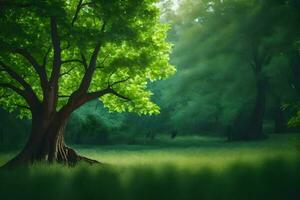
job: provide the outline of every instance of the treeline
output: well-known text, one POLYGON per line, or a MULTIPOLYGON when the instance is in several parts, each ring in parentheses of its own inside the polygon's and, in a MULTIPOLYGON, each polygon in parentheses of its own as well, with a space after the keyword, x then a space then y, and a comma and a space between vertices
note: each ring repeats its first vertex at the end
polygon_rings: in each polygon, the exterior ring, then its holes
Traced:
MULTIPOLYGON (((266 132, 282 133, 298 130, 292 127, 299 125, 299 117, 295 117, 299 109, 300 85, 300 28, 298 24, 300 19, 300 2, 296 0, 206 0, 200 1, 182 0, 179 9, 175 12, 169 9, 165 9, 163 19, 172 24, 169 38, 174 44, 174 49, 171 61, 178 69, 176 76, 158 89, 162 91, 162 106, 168 114, 172 124, 182 132, 190 133, 207 131, 225 134, 231 140, 247 140, 264 138, 266 132)), ((172 1, 165 1, 165 5, 170 5, 172 1)))
POLYGON ((15 149, 20 148, 25 141, 28 136, 28 134, 30 130, 30 125, 28 121, 26 120, 22 120, 18 119, 16 114, 12 113, 8 113, 2 109, 0 109, 0 150, 4 150, 15 149))
MULTIPOLYGON (((170 24, 169 39, 174 45, 171 63, 177 67, 177 74, 165 82, 150 83, 154 95, 153 99, 161 108, 160 115, 148 116, 140 116, 133 114, 123 114, 109 113, 99 104, 92 102, 73 114, 67 125, 66 141, 77 144, 112 144, 119 143, 134 144, 139 142, 137 138, 155 139, 157 135, 164 134, 174 138, 178 135, 203 134, 226 136, 230 140, 247 140, 264 138, 269 133, 299 132, 300 116, 299 108, 300 92, 300 0, 204 0, 200 1, 188 0, 182 0, 179 8, 174 12, 171 0, 166 0, 161 4, 163 9, 162 20, 170 24)), ((25 133, 29 127, 28 123, 14 119, 15 115, 8 115, 1 110, 1 122, 0 143, 10 143, 8 141, 21 141, 26 137, 25 133), (16 135, 23 135, 17 140, 11 138, 16 135)))
MULTIPOLYGON (((140 144, 151 143, 156 137, 162 133, 161 129, 164 124, 156 124, 157 120, 153 120, 156 116, 139 116, 135 114, 113 113, 109 113, 107 109, 103 108, 103 104, 98 101, 92 101, 74 112, 67 124, 65 139, 67 144, 84 145, 100 145, 123 144, 140 144)), ((20 119, 17 117, 17 113, 9 113, 1 109, 0 112, 0 118, 1 122, 0 127, 0 149, 6 150, 13 149, 17 149, 22 147, 28 138, 31 126, 30 120, 24 119, 20 119)), ((172 135, 170 131, 170 138, 172 135)))

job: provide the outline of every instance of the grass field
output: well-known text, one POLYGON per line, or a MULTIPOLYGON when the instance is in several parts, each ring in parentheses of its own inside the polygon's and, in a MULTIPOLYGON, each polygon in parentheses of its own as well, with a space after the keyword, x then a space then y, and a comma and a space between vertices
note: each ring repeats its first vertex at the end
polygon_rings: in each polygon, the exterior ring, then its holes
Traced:
MULTIPOLYGON (((80 146, 74 146, 80 153, 103 162, 108 165, 91 167, 83 165, 73 168, 68 168, 58 165, 50 166, 39 164, 33 167, 0 172, 0 195, 6 199, 120 199, 173 199, 233 199, 241 200, 248 199, 300 199, 300 135, 294 134, 287 135, 272 135, 268 140, 249 142, 227 142, 221 138, 196 137, 179 137, 174 140, 163 137, 142 145, 80 146)), ((4 164, 15 152, 0 153, 0 165, 4 164)))

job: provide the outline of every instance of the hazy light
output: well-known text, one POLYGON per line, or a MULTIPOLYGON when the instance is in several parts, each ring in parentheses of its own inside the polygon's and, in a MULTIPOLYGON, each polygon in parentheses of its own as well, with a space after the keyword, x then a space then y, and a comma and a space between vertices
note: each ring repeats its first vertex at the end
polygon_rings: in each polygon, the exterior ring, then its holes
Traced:
POLYGON ((181 0, 173 0, 173 3, 172 10, 176 11, 179 7, 179 1, 181 0))

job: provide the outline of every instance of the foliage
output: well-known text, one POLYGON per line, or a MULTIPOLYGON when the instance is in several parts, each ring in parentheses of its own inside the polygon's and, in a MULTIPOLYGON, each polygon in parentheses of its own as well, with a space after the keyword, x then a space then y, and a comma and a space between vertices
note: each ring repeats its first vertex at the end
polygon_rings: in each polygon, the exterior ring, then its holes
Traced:
MULTIPOLYGON (((300 109, 298 108, 297 108, 298 112, 289 120, 288 125, 291 127, 299 126, 300 124, 300 109)), ((299 57, 300 55, 300 42, 298 41, 297 41, 295 46, 297 47, 298 53, 297 53, 299 57)), ((300 105, 298 104, 300 103, 297 104, 295 105, 300 105)), ((300 106, 296 106, 298 107, 300 106)))
POLYGON ((296 116, 293 117, 289 120, 288 125, 291 127, 299 126, 300 122, 300 111, 298 111, 296 115, 296 116))
POLYGON ((14 113, 10 114, 5 111, 1 109, 0 110, 0 150, 3 151, 3 150, 16 149, 20 148, 24 143, 27 137, 27 132, 28 132, 30 128, 30 124, 28 121, 20 120, 16 119, 16 113, 14 113))
MULTIPOLYGON (((151 101, 151 92, 147 90, 147 82, 165 78, 175 72, 175 68, 168 63, 171 46, 165 40, 168 26, 159 22, 159 11, 153 0, 132 1, 134 0, 124 1, 118 0, 114 1, 94 0, 89 2, 65 1, 60 0, 50 1, 41 1, 26 0, 22 1, 4 1, 1 7, 0 26, 4 28, 0 35, 1 46, 0 50, 1 70, 1 87, 0 92, 1 98, 0 103, 2 107, 9 111, 18 110, 21 117, 29 116, 28 109, 23 109, 29 103, 18 96, 13 87, 24 89, 22 84, 11 77, 3 67, 7 65, 27 82, 40 100, 44 98, 43 84, 38 76, 40 68, 44 68, 46 72, 45 76, 48 80, 52 78, 54 63, 49 61, 55 58, 55 51, 52 47, 51 34, 51 17, 55 16, 58 26, 58 33, 60 41, 62 63, 59 81, 59 96, 69 96, 80 86, 80 81, 86 72, 86 66, 91 58, 96 44, 101 43, 101 49, 97 61, 97 69, 92 78, 88 91, 93 92, 103 89, 110 85, 118 93, 132 100, 127 102, 118 95, 109 94, 100 98, 104 105, 112 111, 122 112, 127 111, 143 114, 152 114, 160 112, 158 106, 151 101), (77 11, 78 5, 81 10, 77 11)), ((67 103, 68 99, 63 97, 58 100, 57 110, 67 103)))
MULTIPOLYGON (((173 25, 169 39, 174 43, 174 51, 171 58, 171 62, 178 67, 178 73, 172 78, 161 84, 156 90, 167 89, 162 95, 162 110, 169 112, 171 124, 182 132, 225 132, 228 125, 238 126, 235 122, 237 118, 242 117, 241 126, 245 127, 254 106, 256 97, 256 73, 252 65, 256 54, 258 59, 265 57, 262 69, 262 74, 267 84, 266 116, 264 120, 274 120, 275 113, 285 102, 295 102, 299 96, 298 89, 292 86, 299 76, 294 72, 289 51, 293 51, 300 34, 297 22, 300 16, 298 11, 299 5, 298 1, 245 1, 241 0, 213 1, 208 0, 198 1, 183 0, 177 12, 166 16, 167 20, 173 25)), ((288 119, 291 115, 291 110, 282 110, 288 119)))
POLYGON ((72 130, 68 133, 67 131, 67 134, 66 141, 73 144, 107 144, 108 142, 108 136, 109 132, 108 128, 104 126, 103 122, 102 122, 93 115, 87 115, 81 125, 75 125, 76 128, 77 126, 77 130, 72 130))

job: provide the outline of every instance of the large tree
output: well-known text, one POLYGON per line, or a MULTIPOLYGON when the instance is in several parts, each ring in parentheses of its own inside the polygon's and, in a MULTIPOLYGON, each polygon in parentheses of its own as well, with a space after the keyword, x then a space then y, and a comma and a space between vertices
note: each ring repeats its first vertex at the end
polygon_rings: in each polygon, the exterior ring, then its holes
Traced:
POLYGON ((55 162, 61 162, 67 164, 74 164, 80 160, 84 160, 91 163, 96 161, 80 156, 72 149, 66 146, 64 140, 64 129, 68 119, 72 112, 87 102, 98 99, 112 111, 122 112, 126 111, 144 114, 154 114, 159 112, 159 107, 151 101, 151 93, 147 88, 147 82, 165 78, 176 71, 168 62, 170 50, 170 45, 165 41, 167 26, 159 22, 159 11, 154 0, 116 0, 112 1, 102 0, 83 0, 73 1, 57 0, 45 1, 28 0, 18 1, 11 0, 0 2, 0 25, 1 29, 0 38, 0 93, 1 97, 0 105, 10 111, 18 111, 21 117, 30 117, 32 121, 32 129, 28 140, 24 148, 15 158, 8 162, 5 166, 11 166, 38 161, 55 162))

